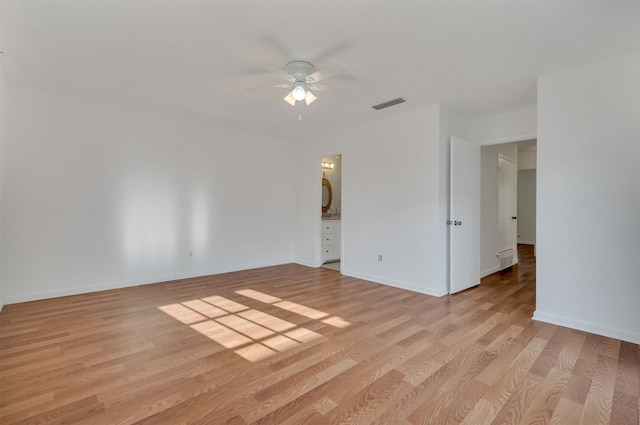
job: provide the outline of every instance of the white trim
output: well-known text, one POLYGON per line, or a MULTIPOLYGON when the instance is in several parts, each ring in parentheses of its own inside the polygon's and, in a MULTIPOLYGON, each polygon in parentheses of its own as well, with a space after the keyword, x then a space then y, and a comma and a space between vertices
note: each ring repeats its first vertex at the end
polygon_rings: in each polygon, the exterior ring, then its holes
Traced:
POLYGON ((524 141, 528 140, 537 139, 537 133, 527 133, 523 134, 504 137, 482 141, 480 143, 481 146, 486 146, 524 141))
POLYGON ((530 241, 518 240, 517 244, 530 245, 535 245, 535 241, 530 241))
POLYGON ((294 259, 294 263, 307 267, 314 268, 322 267, 320 266, 316 266, 314 262, 311 262, 299 259, 294 259))
MULTIPOLYGON (((320 184, 314 184, 315 202, 314 200, 315 210, 315 226, 316 230, 314 238, 314 262, 312 267, 320 268, 323 264, 322 253, 322 210, 322 185, 320 184)), ((315 163, 319 165, 320 174, 319 174, 321 184, 322 182, 324 171, 321 166, 323 157, 341 155, 341 168, 340 173, 343 174, 344 166, 344 157, 342 151, 325 151, 325 153, 321 154, 319 160, 315 163)), ((342 228, 341 230, 340 245, 342 255, 343 251, 343 245, 342 228)), ((344 200, 344 194, 342 190, 343 185, 341 180, 341 186, 340 190, 342 195, 342 200, 344 200)))
POLYGON ((498 159, 502 159, 510 162, 514 164, 515 166, 515 160, 508 156, 502 153, 498 153, 498 159))
POLYGON ((481 272, 481 278, 483 278, 492 274, 499 271, 499 266, 497 265, 493 267, 492 267, 481 272))
POLYGON ((419 293, 436 297, 441 297, 448 294, 448 291, 446 287, 436 288, 425 286, 421 286, 406 282, 389 279, 383 277, 356 272, 342 268, 341 274, 345 276, 353 277, 381 284, 407 290, 419 293))
POLYGON ((579 320, 575 320, 570 318, 542 312, 536 310, 533 316, 533 320, 539 321, 587 332, 608 337, 630 342, 636 344, 640 344, 640 334, 634 332, 613 328, 579 320))
POLYGON ((21 294, 6 297, 5 301, 10 304, 75 295, 137 286, 171 281, 176 280, 208 276, 231 272, 274 266, 292 263, 291 258, 286 260, 262 262, 225 267, 204 271, 172 275, 156 276, 136 280, 117 282, 107 282, 94 285, 59 289, 51 291, 21 294))

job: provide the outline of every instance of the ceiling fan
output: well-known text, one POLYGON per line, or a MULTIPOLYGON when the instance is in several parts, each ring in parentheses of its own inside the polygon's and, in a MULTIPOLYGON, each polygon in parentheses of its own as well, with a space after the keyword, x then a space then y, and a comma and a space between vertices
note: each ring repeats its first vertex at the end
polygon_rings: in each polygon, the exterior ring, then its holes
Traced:
POLYGON ((284 99, 290 106, 295 106, 298 101, 305 101, 307 107, 318 98, 311 91, 321 90, 325 87, 317 83, 321 81, 336 76, 345 72, 344 68, 339 65, 333 65, 321 70, 316 71, 314 65, 307 61, 297 60, 289 62, 286 66, 284 70, 280 70, 285 77, 286 83, 275 85, 274 87, 291 89, 284 99))

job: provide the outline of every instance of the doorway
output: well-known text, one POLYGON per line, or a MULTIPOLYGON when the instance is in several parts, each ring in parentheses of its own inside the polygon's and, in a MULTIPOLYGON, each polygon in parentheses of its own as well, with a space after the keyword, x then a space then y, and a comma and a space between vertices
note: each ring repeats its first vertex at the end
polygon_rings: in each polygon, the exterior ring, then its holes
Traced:
MULTIPOLYGON (((499 255, 500 250, 499 231, 498 225, 499 221, 499 155, 515 160, 516 180, 522 169, 532 170, 536 168, 536 151, 537 143, 536 139, 492 145, 486 145, 481 147, 481 278, 499 271, 501 267, 499 255)), ((515 217, 515 239, 511 244, 515 250, 513 264, 517 262, 517 249, 515 249, 517 243, 527 243, 522 234, 523 217, 533 214, 535 217, 535 190, 521 193, 522 184, 516 184, 516 205, 520 204, 513 215, 504 215, 508 218, 515 217), (528 200, 528 206, 522 206, 522 200, 528 200)), ((534 237, 532 242, 536 242, 534 237)))
POLYGON ((320 241, 321 263, 322 267, 337 271, 341 271, 342 244, 342 154, 322 156, 321 203, 321 222, 322 220, 320 241))

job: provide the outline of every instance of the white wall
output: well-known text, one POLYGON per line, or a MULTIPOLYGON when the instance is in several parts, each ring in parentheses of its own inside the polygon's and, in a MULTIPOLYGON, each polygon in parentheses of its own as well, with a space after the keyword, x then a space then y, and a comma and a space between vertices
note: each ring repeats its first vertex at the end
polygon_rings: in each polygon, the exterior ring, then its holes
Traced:
POLYGON ((640 344, 640 219, 640 67, 640 51, 632 54, 544 76, 538 80, 538 160, 537 307, 533 318, 540 320, 625 340, 640 344))
MULTIPOLYGON (((3 174, 2 170, 4 169, 4 151, 6 122, 5 119, 6 109, 5 105, 6 93, 6 83, 3 68, 3 55, 0 55, 0 242, 3 238, 2 231, 2 224, 3 220, 2 216, 3 194, 3 174)), ((2 244, 0 244, 0 312, 4 306, 3 302, 4 298, 2 264, 2 244)))
POLYGON ((537 168, 537 152, 535 149, 531 149, 522 151, 519 146, 518 153, 518 170, 533 170, 537 168))
POLYGON ((296 262, 309 265, 319 265, 319 243, 320 165, 321 157, 327 153, 342 152, 342 270, 343 274, 434 295, 441 295, 447 292, 447 282, 442 279, 441 225, 440 210, 440 167, 439 106, 435 105, 412 111, 403 111, 401 106, 394 111, 377 112, 381 119, 366 124, 312 138, 300 144, 297 152, 296 187, 296 262), (383 262, 378 261, 378 254, 383 254, 383 262))
POLYGON ((2 276, 4 301, 10 303, 49 297, 288 262, 293 261, 294 183, 293 146, 289 143, 264 137, 116 106, 98 104, 62 95, 9 85, 7 89, 7 122, 2 173, 2 276))
POLYGON ((499 175, 498 164, 498 155, 503 154, 517 162, 517 146, 512 143, 487 146, 481 147, 481 276, 483 277, 493 273, 499 270, 499 260, 497 256, 498 250, 498 216, 499 210, 498 205, 499 199, 498 195, 499 191, 498 179, 499 175))
POLYGON ((531 245, 535 245, 536 237, 536 169, 518 170, 518 210, 517 214, 518 218, 518 243, 531 245))
POLYGON ((483 117, 474 119, 470 122, 470 131, 474 138, 483 145, 501 144, 511 142, 527 140, 536 138, 537 112, 535 107, 527 108, 483 117))

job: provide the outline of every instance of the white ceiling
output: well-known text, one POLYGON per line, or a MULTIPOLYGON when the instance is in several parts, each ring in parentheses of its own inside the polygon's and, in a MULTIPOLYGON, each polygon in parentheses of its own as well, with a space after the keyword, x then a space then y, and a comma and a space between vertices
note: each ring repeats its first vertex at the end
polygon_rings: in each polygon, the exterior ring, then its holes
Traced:
POLYGON ((70 93, 82 97, 226 125, 237 126, 278 137, 299 137, 301 128, 315 133, 373 119, 401 110, 438 102, 470 116, 482 116, 536 105, 536 76, 640 49, 640 1, 634 0, 477 0, 473 1, 329 0, 0 0, 0 40, 5 76, 9 82, 70 93), (345 76, 325 81, 332 89, 318 93, 318 100, 310 106, 291 107, 283 101, 286 89, 252 87, 281 83, 281 77, 266 70, 265 64, 283 67, 289 60, 309 60, 319 69, 337 63, 348 70, 345 76), (375 111, 370 106, 400 96, 409 102, 383 111, 375 111))

